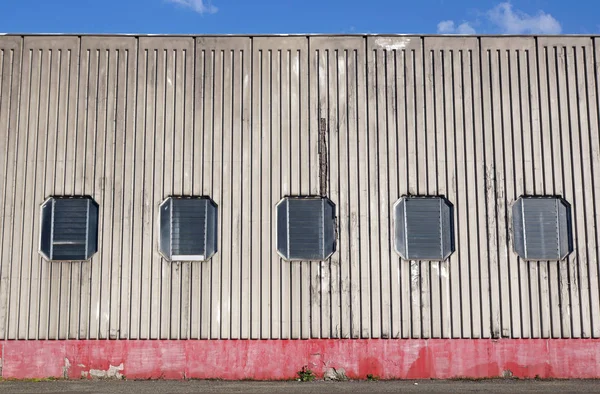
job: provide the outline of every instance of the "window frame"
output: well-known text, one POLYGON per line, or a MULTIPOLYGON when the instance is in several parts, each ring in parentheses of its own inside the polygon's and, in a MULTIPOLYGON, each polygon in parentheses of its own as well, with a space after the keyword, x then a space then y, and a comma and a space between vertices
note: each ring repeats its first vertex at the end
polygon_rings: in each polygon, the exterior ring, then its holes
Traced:
POLYGON ((45 261, 52 262, 86 262, 91 260, 99 251, 99 243, 98 234, 99 236, 100 206, 91 196, 84 195, 70 196, 62 196, 54 195, 45 199, 43 203, 39 205, 39 237, 38 252, 45 261), (55 216, 55 209, 54 205, 56 200, 65 201, 73 201, 84 200, 88 201, 88 208, 86 212, 86 242, 85 246, 87 254, 85 259, 59 259, 53 258, 54 230, 55 216), (52 207, 50 219, 50 235, 46 234, 44 224, 45 223, 44 210, 49 203, 52 207), (50 254, 44 252, 44 239, 49 241, 51 249, 50 254), (90 220, 90 216, 95 220, 95 228, 92 228, 94 220, 90 220))
POLYGON ((218 243, 219 239, 218 234, 219 223, 218 212, 218 206, 213 199, 207 196, 179 196, 173 195, 165 198, 159 205, 158 226, 158 251, 162 258, 169 262, 206 262, 211 260, 218 251, 218 243), (204 255, 172 255, 173 231, 173 205, 172 203, 169 211, 170 215, 169 223, 170 227, 168 233, 168 245, 171 255, 169 256, 163 249, 163 207, 175 200, 194 200, 206 202, 206 212, 204 220, 205 233, 204 236, 204 255), (214 217, 213 216, 214 223, 209 223, 209 218, 208 211, 212 206, 214 217), (213 227, 214 231, 213 237, 209 239, 208 229, 213 227), (207 253, 209 243, 212 243, 213 248, 207 253))
POLYGON ((511 228, 510 235, 512 238, 512 252, 516 254, 521 260, 533 262, 542 261, 564 261, 574 251, 573 236, 573 228, 572 221, 571 204, 561 196, 547 195, 522 195, 511 204, 511 217, 510 224, 511 228), (547 258, 537 257, 527 257, 528 252, 526 239, 527 239, 524 210, 525 206, 523 202, 533 200, 554 200, 557 208, 557 256, 547 258), (523 252, 525 256, 521 256, 517 242, 522 242, 523 252), (560 223, 561 219, 561 215, 559 206, 563 206, 564 222, 560 223), (519 228, 524 240, 520 241, 517 233, 519 228), (520 216, 516 214, 516 210, 521 203, 520 216), (561 240, 566 240, 566 247, 562 249, 561 240))
POLYGON ((429 261, 440 262, 447 261, 456 251, 454 221, 454 206, 445 196, 437 195, 423 195, 406 195, 398 199, 394 204, 392 210, 392 216, 394 231, 393 239, 392 239, 394 251, 399 255, 402 260, 409 261, 429 261), (410 250, 408 242, 406 206, 406 201, 418 201, 420 200, 439 200, 441 208, 443 204, 446 208, 447 217, 445 221, 442 215, 445 213, 440 208, 440 221, 439 225, 440 231, 440 258, 423 258, 414 256, 410 256, 410 250), (400 221, 398 217, 400 204, 404 204, 404 218, 400 221), (398 242, 399 239, 403 239, 404 245, 398 242), (444 229, 447 229, 448 233, 445 238, 444 229), (448 245, 445 245, 444 241, 447 237, 448 245), (403 237, 400 237, 400 229, 403 237))
MULTIPOLYGON (((337 252, 337 237, 338 233, 337 228, 337 221, 336 204, 327 197, 317 196, 285 196, 276 204, 275 209, 276 231, 276 249, 277 253, 284 261, 291 262, 322 261, 326 261, 330 259, 332 255, 337 252), (328 253, 319 258, 312 258, 290 257, 281 252, 279 243, 280 235, 279 227, 281 223, 279 215, 280 208, 283 204, 287 204, 288 201, 319 201, 330 206, 331 208, 331 233, 328 235, 331 236, 331 250, 327 250, 328 253)), ((287 238, 285 247, 289 250, 290 237, 289 232, 289 221, 287 219, 282 223, 286 223, 285 233, 287 238)), ((324 238, 328 230, 325 226, 325 217, 323 217, 324 230, 324 238)), ((324 239, 324 247, 327 246, 324 239)))

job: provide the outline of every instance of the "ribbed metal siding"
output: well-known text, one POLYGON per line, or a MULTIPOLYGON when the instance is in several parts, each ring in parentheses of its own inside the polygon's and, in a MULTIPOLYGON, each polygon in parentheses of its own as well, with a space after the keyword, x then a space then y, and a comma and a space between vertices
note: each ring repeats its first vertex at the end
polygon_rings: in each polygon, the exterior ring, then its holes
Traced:
POLYGON ((508 38, 446 37, 128 37, 20 37, 0 36, 0 179, 1 215, 0 337, 12 339, 61 338, 289 338, 327 337, 422 338, 432 337, 600 337, 598 255, 600 208, 598 102, 597 39, 582 37, 508 38), (276 251, 275 205, 286 195, 319 195, 321 118, 326 126, 328 197, 335 203, 339 221, 338 248, 329 261, 283 263, 276 251), (510 206, 520 195, 562 195, 572 206, 575 251, 563 262, 522 262, 512 250, 510 206), (50 195, 91 195, 100 205, 99 252, 87 263, 46 263, 37 252, 40 204, 50 195), (444 195, 454 205, 456 251, 447 262, 402 261, 393 250, 393 203, 404 195, 444 195), (208 263, 167 263, 158 254, 158 206, 169 195, 209 195, 219 207, 219 252, 208 263))
MULTIPOLYGON (((135 146, 132 154, 135 158, 135 184, 131 193, 135 196, 133 207, 133 233, 134 259, 131 265, 131 295, 132 305, 129 326, 129 338, 187 338, 191 336, 190 325, 193 318, 193 307, 199 311, 199 297, 190 297, 192 288, 202 286, 198 280, 192 281, 193 269, 198 270, 206 265, 187 263, 170 263, 162 258, 157 250, 158 216, 158 207, 165 197, 172 195, 210 195, 202 190, 203 186, 196 175, 195 167, 203 158, 199 146, 202 134, 198 133, 194 115, 196 98, 194 64, 195 47, 193 38, 141 38, 137 40, 138 50, 136 82, 132 99, 135 104, 135 146)), ((220 264, 220 252, 207 264, 220 264)))

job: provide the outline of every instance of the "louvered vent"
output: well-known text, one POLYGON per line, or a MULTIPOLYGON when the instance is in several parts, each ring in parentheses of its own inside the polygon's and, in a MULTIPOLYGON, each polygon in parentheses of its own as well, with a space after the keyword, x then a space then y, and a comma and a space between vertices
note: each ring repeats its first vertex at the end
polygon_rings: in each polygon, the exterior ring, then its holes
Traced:
POLYGON ((285 259, 290 261, 327 260, 335 251, 335 206, 329 199, 317 197, 296 198, 289 197, 284 199, 277 205, 277 246, 279 254, 285 259))
POLYGON ((394 205, 395 225, 395 248, 402 258, 408 260, 421 260, 442 261, 447 259, 454 252, 453 218, 452 206, 444 197, 403 197, 394 205))
POLYGON ((210 198, 191 198, 169 197, 160 205, 160 252, 167 259, 171 261, 205 261, 211 258, 217 251, 217 207, 210 198))
POLYGON ((51 197, 42 204, 41 211, 40 253, 49 261, 84 261, 90 259, 97 251, 98 213, 98 206, 93 199, 86 197, 51 197))
POLYGON ((572 239, 570 219, 570 205, 561 198, 551 197, 520 197, 513 205, 513 243, 515 251, 520 257, 526 260, 563 260, 572 250, 572 239))

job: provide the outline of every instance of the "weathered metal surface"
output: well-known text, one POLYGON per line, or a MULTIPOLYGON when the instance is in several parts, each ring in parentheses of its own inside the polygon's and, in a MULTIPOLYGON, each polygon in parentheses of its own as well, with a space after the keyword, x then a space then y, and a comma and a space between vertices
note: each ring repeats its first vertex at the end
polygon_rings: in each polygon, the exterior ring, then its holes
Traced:
POLYGON ((372 338, 600 338, 598 259, 600 209, 598 99, 597 39, 588 37, 415 37, 405 36, 189 37, 1 36, 0 51, 0 337, 5 339, 372 338), (38 253, 40 204, 50 195, 89 195, 100 205, 99 251, 89 262, 47 264, 38 253), (511 248, 511 204, 521 195, 561 195, 572 207, 574 251, 562 262, 522 262, 511 248), (445 262, 403 261, 394 251, 393 204, 403 195, 443 195, 454 205, 456 252, 445 262), (323 190, 336 206, 338 233, 337 251, 326 261, 283 263, 276 249, 276 204, 285 196, 319 195, 323 190), (158 253, 158 205, 169 195, 210 196, 218 206, 218 253, 207 263, 169 263, 158 253))

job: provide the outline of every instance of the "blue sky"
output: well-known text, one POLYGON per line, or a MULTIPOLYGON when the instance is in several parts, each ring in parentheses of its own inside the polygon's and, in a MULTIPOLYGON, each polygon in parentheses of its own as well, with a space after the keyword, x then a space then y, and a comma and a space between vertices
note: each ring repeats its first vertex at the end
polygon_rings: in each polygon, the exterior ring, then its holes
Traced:
POLYGON ((502 0, 314 0, 0 0, 0 31, 8 33, 127 33, 186 34, 335 33, 398 33, 535 34, 600 34, 600 0, 513 0, 509 2, 502 0))

